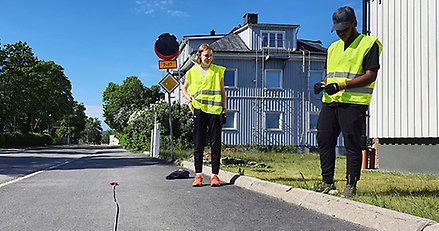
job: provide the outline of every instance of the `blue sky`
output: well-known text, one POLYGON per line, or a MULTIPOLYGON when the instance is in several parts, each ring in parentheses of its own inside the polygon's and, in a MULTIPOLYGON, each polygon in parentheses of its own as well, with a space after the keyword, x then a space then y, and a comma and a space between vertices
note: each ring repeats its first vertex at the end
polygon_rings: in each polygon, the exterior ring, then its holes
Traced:
MULTIPOLYGON (((146 86, 157 85, 164 73, 158 70, 158 59, 153 48, 155 40, 160 34, 168 32, 176 35, 179 41, 186 35, 208 34, 213 29, 219 34, 229 33, 232 28, 243 23, 243 14, 248 13, 259 13, 259 23, 287 24, 300 25, 299 39, 321 40, 326 48, 339 37, 330 33, 332 24, 331 15, 338 7, 348 5, 355 9, 359 23, 357 29, 361 32, 362 0, 234 0, 210 1, 188 0, 40 0, 0 0, 1 11, 0 18, 0 44, 10 44, 20 41, 27 42, 39 60, 53 61, 64 67, 65 73, 72 83, 74 98, 86 106, 88 116, 96 117, 102 120, 102 94, 110 81, 120 85, 127 76, 137 76, 146 86)), ((104 123, 104 129, 108 128, 104 123)))

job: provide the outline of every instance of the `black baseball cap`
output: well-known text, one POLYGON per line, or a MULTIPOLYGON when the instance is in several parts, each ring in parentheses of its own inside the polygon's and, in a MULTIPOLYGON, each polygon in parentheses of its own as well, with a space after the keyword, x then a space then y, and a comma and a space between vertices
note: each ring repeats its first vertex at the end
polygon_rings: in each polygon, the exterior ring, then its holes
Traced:
POLYGON ((352 8, 348 6, 343 6, 345 7, 341 7, 334 12, 332 16, 333 22, 333 26, 331 32, 335 31, 336 30, 343 30, 349 27, 356 19, 355 13, 353 9, 352 8))

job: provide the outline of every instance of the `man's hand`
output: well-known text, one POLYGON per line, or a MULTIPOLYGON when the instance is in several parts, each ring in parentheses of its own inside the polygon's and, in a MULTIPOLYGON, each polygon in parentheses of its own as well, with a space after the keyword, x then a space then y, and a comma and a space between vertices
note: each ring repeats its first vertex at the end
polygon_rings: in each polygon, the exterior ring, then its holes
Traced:
POLYGON ((325 86, 324 89, 327 94, 331 95, 335 94, 341 90, 346 89, 346 82, 342 82, 344 83, 332 83, 325 86))
POLYGON ((325 87, 323 82, 318 82, 320 83, 316 83, 314 86, 314 94, 319 94, 322 90, 323 92, 324 87, 325 87))
POLYGON ((325 92, 330 95, 332 95, 340 91, 339 85, 336 83, 332 83, 327 85, 324 87, 325 92))

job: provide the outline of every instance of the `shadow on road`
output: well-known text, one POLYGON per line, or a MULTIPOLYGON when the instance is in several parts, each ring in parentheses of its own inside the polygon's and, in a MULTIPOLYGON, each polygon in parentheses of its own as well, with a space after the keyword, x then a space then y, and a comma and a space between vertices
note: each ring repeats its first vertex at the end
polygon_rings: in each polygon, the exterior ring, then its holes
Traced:
POLYGON ((90 156, 82 158, 74 162, 67 165, 61 166, 58 168, 54 168, 57 170, 65 170, 88 169, 102 169, 119 168, 139 166, 164 165, 169 165, 169 163, 165 161, 152 158, 144 156, 141 156, 133 154, 126 154, 124 155, 108 155, 90 156))
POLYGON ((10 153, 6 152, 0 153, 0 175, 12 177, 18 177, 55 166, 64 163, 68 163, 52 169, 57 170, 90 169, 101 169, 120 168, 136 166, 165 165, 170 164, 165 161, 151 158, 143 155, 130 153, 123 150, 116 146, 79 145, 73 146, 58 146, 47 148, 42 148, 27 150, 22 150, 10 153))

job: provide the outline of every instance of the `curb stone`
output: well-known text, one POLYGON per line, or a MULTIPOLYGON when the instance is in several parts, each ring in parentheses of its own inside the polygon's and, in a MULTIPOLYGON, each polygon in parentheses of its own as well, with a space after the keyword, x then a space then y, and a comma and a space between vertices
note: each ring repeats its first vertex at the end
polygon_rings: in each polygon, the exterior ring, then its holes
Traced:
MULTIPOLYGON (((370 228, 381 230, 406 230, 429 231, 439 231, 439 223, 431 220, 367 204, 339 197, 298 188, 294 188, 287 186, 233 173, 221 170, 219 176, 221 180, 241 187, 283 200, 286 202, 298 205, 311 210, 370 228)), ((193 162, 186 161, 182 161, 181 165, 185 168, 195 171, 193 162)), ((203 174, 211 176, 211 168, 207 166, 203 166, 203 174)))

